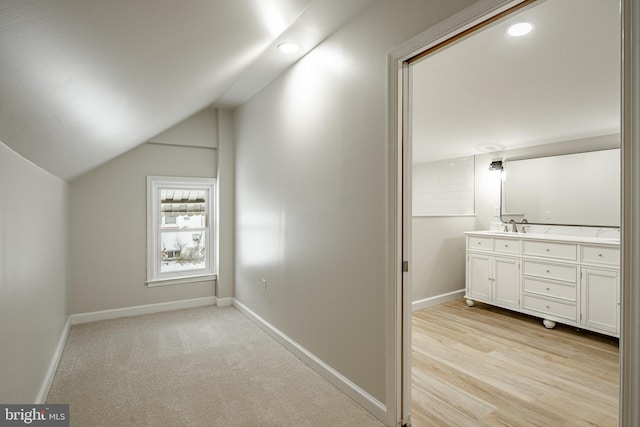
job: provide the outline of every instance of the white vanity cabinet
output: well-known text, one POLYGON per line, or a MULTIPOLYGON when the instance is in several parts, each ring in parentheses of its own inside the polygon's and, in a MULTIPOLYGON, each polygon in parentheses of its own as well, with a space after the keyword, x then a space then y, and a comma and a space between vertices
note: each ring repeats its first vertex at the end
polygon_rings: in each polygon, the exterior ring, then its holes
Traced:
POLYGON ((519 308, 520 280, 520 259, 516 257, 503 255, 519 255, 519 241, 508 239, 499 239, 475 237, 469 237, 468 241, 467 266, 466 274, 467 288, 467 301, 471 306, 474 300, 480 301, 506 308, 515 309, 519 308))
POLYGON ((522 311, 529 314, 543 318, 545 326, 549 328, 554 327, 556 322, 573 323, 577 321, 578 306, 577 295, 578 269, 577 262, 577 245, 572 243, 555 242, 535 240, 523 240, 523 276, 522 311))
POLYGON ((547 328, 553 328, 557 322, 572 325, 610 335, 619 336, 620 294, 619 265, 619 245, 612 242, 595 244, 586 239, 582 241, 578 238, 546 238, 542 236, 529 236, 525 234, 490 232, 467 232, 467 244, 466 298, 468 306, 472 306, 475 300, 540 317, 547 328))
POLYGON ((586 245, 582 247, 581 258, 580 284, 582 293, 581 298, 582 303, 581 318, 581 324, 595 331, 618 336, 620 327, 620 285, 619 262, 620 257, 619 248, 586 245))

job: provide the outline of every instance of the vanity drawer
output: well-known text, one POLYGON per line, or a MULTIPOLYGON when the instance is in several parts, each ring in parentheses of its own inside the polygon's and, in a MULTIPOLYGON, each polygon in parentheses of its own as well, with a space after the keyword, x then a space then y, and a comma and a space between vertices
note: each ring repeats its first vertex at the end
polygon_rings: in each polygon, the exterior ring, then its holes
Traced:
POLYGON ((554 258, 568 260, 577 260, 577 248, 575 244, 551 242, 545 241, 529 241, 525 240, 523 251, 524 255, 554 258))
POLYGON ((575 322, 577 317, 576 303, 558 301, 530 295, 525 293, 523 296, 523 308, 529 310, 559 318, 567 319, 575 322))
POLYGON ((529 260, 524 260, 523 265, 523 272, 525 275, 534 276, 550 279, 568 282, 576 283, 577 279, 577 265, 558 264, 529 260))
POLYGON ((581 262, 595 264, 617 266, 620 262, 620 252, 619 247, 598 246, 581 245, 581 262))
POLYGON ((493 244, 493 248, 495 252, 507 253, 512 254, 520 254, 520 241, 515 239, 495 238, 493 244))
POLYGON ((572 283, 563 283, 546 281, 525 276, 523 282, 523 291, 555 298, 558 298, 570 301, 576 301, 576 285, 572 283))
POLYGON ((477 250, 485 250, 489 251, 493 250, 492 245, 492 238, 488 237, 470 236, 468 238, 468 249, 477 250))

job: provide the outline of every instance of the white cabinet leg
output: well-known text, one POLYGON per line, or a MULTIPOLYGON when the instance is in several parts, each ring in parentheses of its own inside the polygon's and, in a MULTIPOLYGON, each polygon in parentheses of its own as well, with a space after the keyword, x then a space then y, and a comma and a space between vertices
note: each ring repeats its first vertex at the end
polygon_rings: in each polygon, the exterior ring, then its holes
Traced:
POLYGON ((543 319, 543 324, 547 329, 551 329, 555 327, 556 326, 556 322, 551 320, 545 319, 543 319))
POLYGON ((466 303, 469 307, 473 307, 474 305, 474 301, 471 299, 466 299, 466 303))

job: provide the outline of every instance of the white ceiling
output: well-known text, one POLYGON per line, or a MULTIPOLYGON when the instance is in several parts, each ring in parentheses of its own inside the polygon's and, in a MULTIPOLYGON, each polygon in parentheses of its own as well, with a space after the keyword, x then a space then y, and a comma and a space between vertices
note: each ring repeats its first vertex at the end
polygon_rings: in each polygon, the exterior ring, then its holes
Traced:
POLYGON ((0 5, 0 141, 40 166, 61 178, 69 180, 140 144, 207 106, 234 107, 248 100, 288 67, 353 16, 369 5, 370 0, 145 0, 1 0, 0 5), (298 42, 302 49, 296 54, 284 55, 277 51, 276 46, 286 39, 298 42))
POLYGON ((438 160, 507 149, 615 133, 619 132, 620 105, 620 6, 618 0, 549 0, 542 1, 418 62, 413 68, 413 125, 414 163, 438 160), (523 37, 514 38, 506 36, 506 27, 520 19, 534 23, 535 31, 523 37))

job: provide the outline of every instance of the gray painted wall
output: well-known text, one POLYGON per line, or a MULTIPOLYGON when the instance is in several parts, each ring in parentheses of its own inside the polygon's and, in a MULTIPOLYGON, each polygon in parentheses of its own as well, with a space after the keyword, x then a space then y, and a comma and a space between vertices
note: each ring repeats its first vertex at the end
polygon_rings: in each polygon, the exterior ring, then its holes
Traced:
POLYGON ((0 403, 24 403, 35 402, 50 365, 67 318, 67 263, 68 187, 65 182, 49 174, 0 143, 0 403))
POLYGON ((217 177, 217 149, 207 147, 217 147, 217 114, 215 110, 205 110, 163 134, 162 143, 144 144, 72 181, 70 185, 70 226, 71 258, 69 307, 72 314, 213 296, 215 291, 214 280, 179 285, 152 287, 146 287, 146 175, 205 177, 217 177))
POLYGON ((386 268, 391 243, 387 232, 389 199, 386 192, 389 149, 387 139, 387 52, 472 2, 468 1, 380 0, 311 52, 254 98, 238 110, 235 116, 236 155, 236 298, 333 368, 383 403, 394 398, 386 395, 386 378, 387 330, 386 308, 389 283, 386 268), (266 293, 261 279, 267 279, 266 293))
POLYGON ((231 111, 219 109, 217 112, 218 116, 218 178, 217 182, 218 188, 218 242, 219 246, 218 255, 218 269, 217 290, 216 297, 221 298, 228 298, 233 297, 235 277, 235 154, 233 134, 233 119, 231 111))

